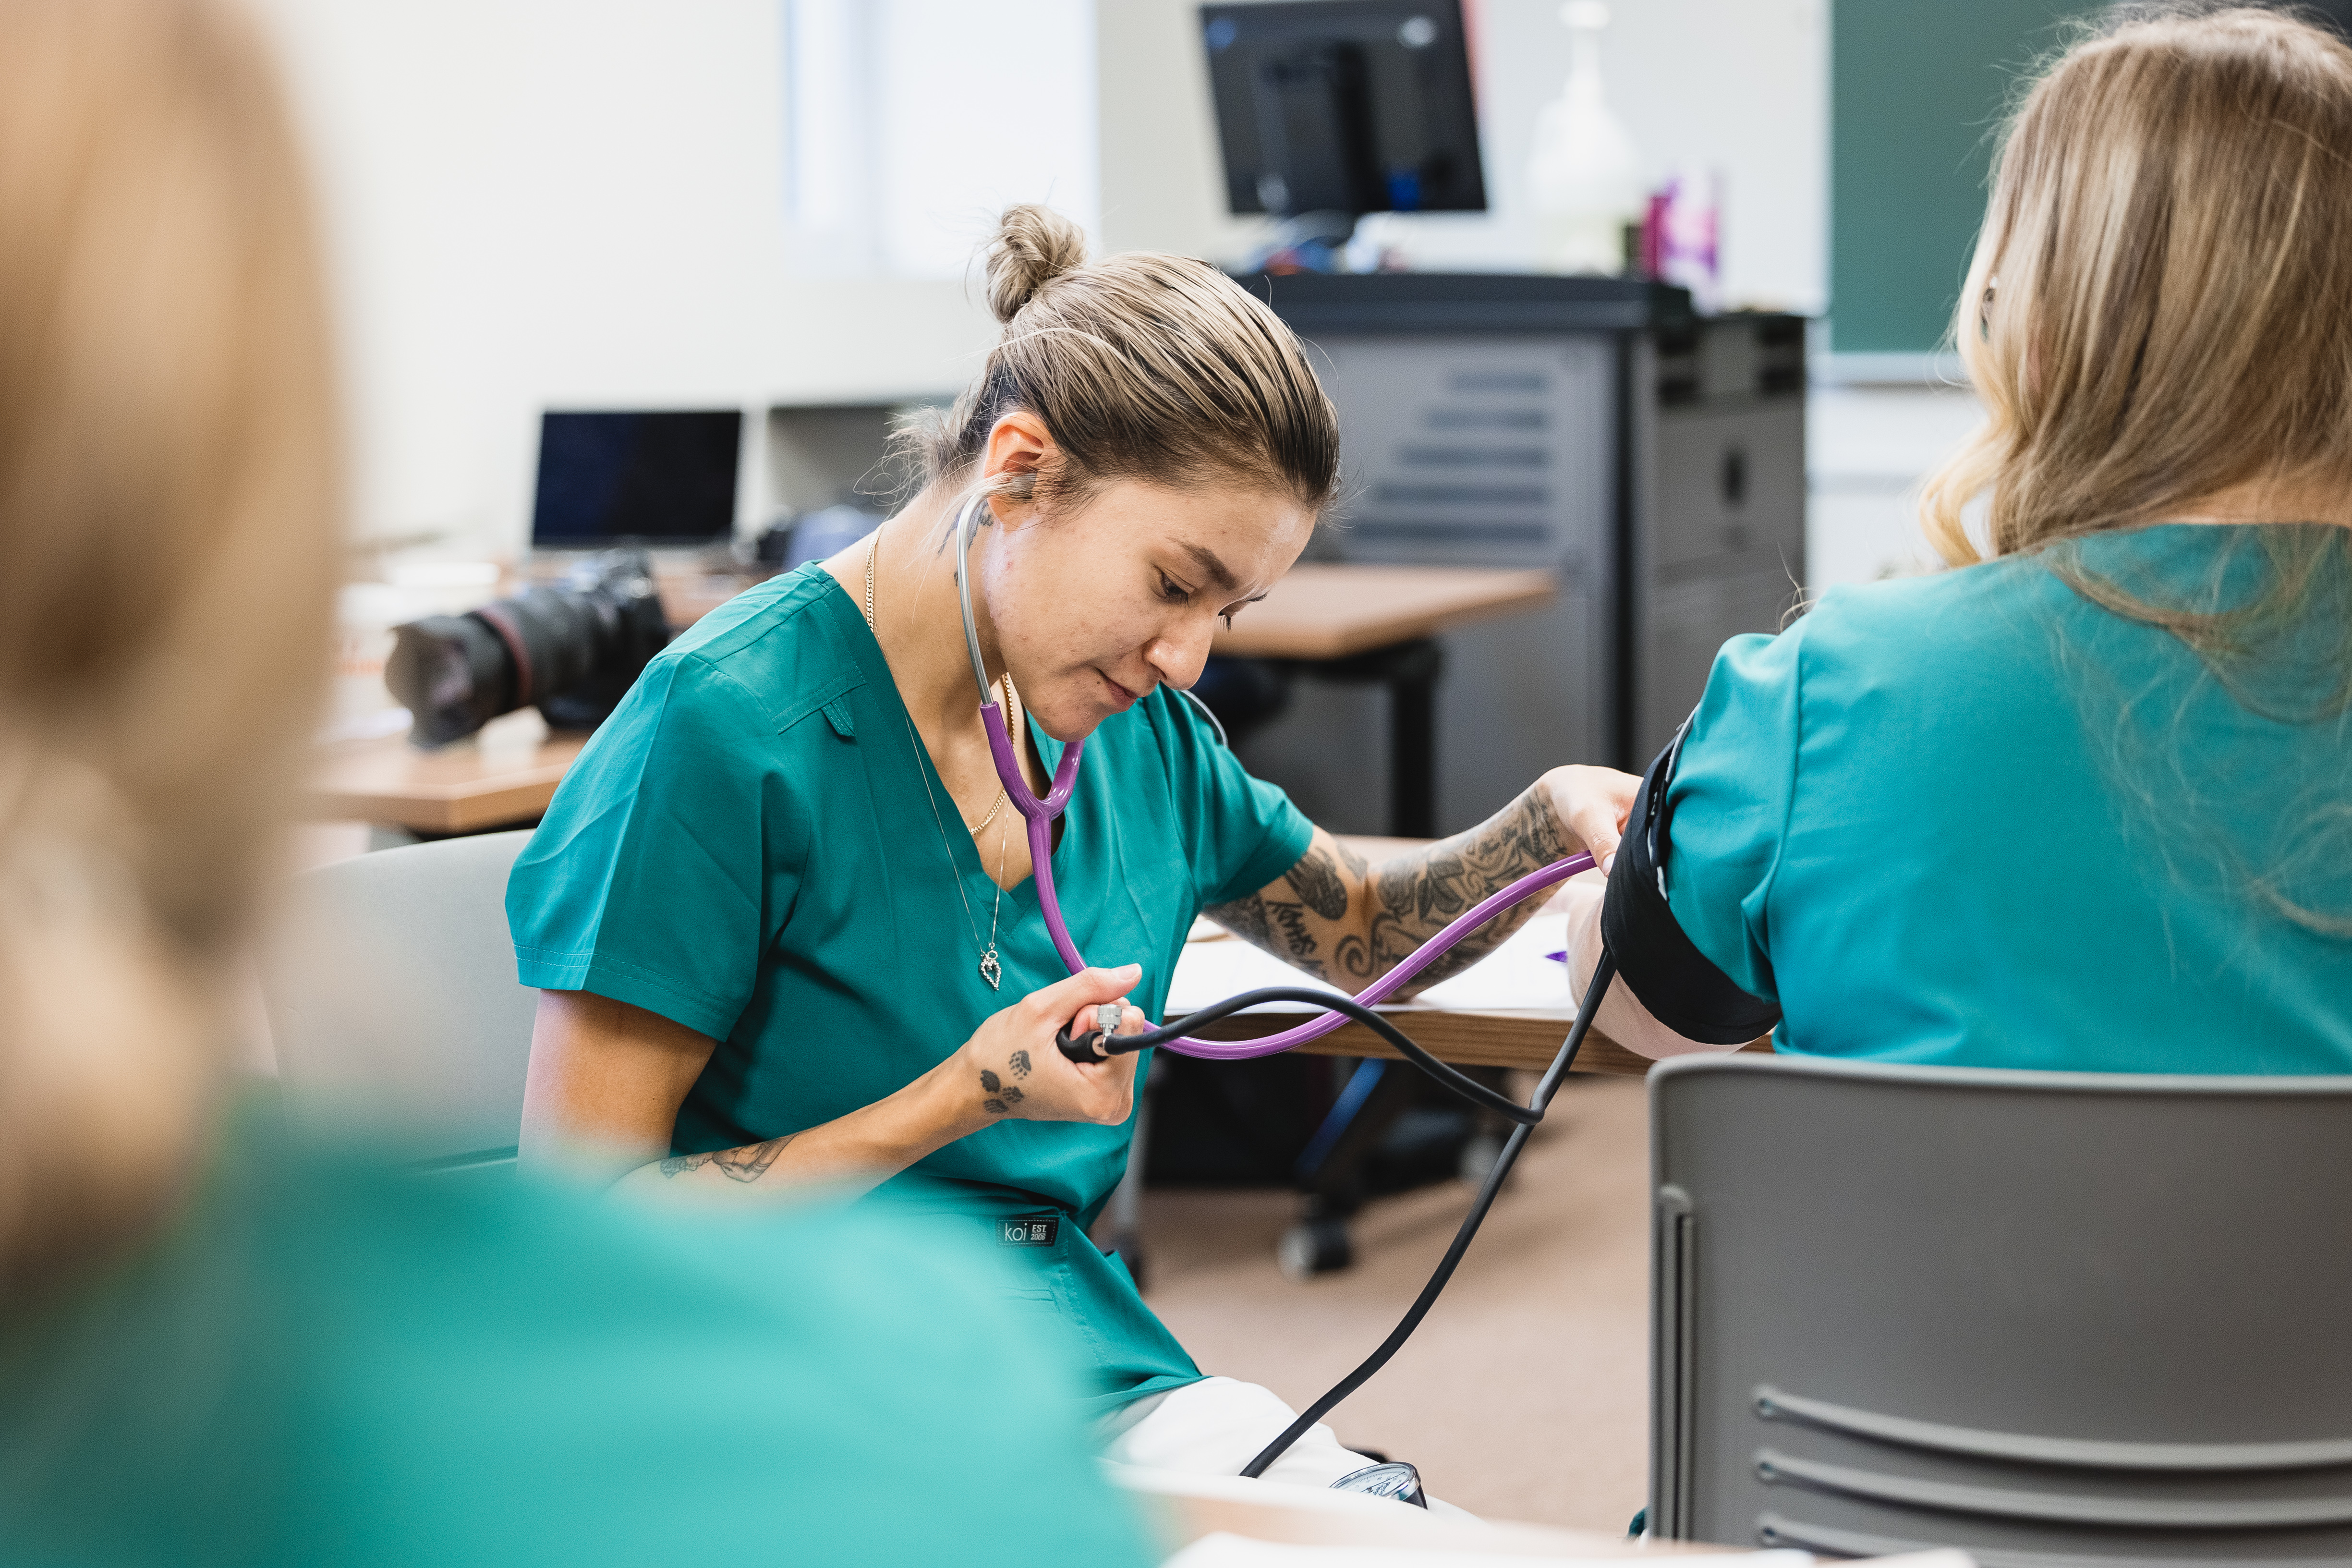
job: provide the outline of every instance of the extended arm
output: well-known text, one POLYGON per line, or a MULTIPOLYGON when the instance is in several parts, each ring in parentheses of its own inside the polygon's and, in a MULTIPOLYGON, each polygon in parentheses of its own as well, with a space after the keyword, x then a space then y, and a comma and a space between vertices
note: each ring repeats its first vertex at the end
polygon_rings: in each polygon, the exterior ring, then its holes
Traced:
MULTIPOLYGON (((1722 1054, 1748 1047, 1706 1044, 1682 1037, 1657 1020, 1622 977, 1611 985, 1595 1017, 1592 1027, 1635 1054, 1654 1059, 1684 1054, 1704 1052, 1722 1054)), ((1568 959, 1573 992, 1580 996, 1589 984, 1602 952, 1601 920, 1604 884, 1599 877, 1574 878, 1566 889, 1569 908, 1568 959)))
MULTIPOLYGON (((1506 884, 1570 854, 1587 850, 1604 865, 1612 858, 1639 780, 1612 770, 1568 766, 1552 771, 1488 821, 1461 835, 1370 865, 1318 827, 1307 850, 1285 876, 1250 897, 1210 909, 1207 914, 1246 940, 1319 978, 1358 990, 1385 973, 1444 925, 1506 884)), ((1423 971, 1415 986, 1442 981, 1486 955, 1532 916, 1540 900, 1530 900, 1503 914, 1423 971)))
MULTIPOLYGON (((893 1095, 802 1131, 726 1150, 677 1156, 669 1153, 677 1113, 716 1047, 711 1039, 646 1009, 584 992, 541 992, 534 1027, 520 1152, 525 1165, 562 1170, 615 1190, 661 1196, 763 1197, 813 1184, 862 1193, 947 1144, 1002 1119, 1122 1122, 1131 1108, 1133 1056, 1088 1064, 1069 1062, 1052 1044, 1055 1031, 1100 1003, 1121 1001, 1140 973, 1092 969, 1040 990, 992 1016, 961 1047, 893 1095)), ((1143 1027, 1140 1012, 1128 1008, 1123 1031, 1143 1027)))

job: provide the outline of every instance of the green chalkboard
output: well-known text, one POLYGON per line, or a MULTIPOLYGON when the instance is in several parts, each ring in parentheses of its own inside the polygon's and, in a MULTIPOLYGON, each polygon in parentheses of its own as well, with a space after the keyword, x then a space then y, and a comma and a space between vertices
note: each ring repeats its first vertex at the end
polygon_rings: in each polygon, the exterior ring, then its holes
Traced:
POLYGON ((2093 0, 1833 0, 1832 17, 1831 347, 1832 353, 1925 354, 1942 351, 1985 203, 1990 158, 2012 89, 2035 59, 2064 45, 2071 21, 2104 8, 2093 0))

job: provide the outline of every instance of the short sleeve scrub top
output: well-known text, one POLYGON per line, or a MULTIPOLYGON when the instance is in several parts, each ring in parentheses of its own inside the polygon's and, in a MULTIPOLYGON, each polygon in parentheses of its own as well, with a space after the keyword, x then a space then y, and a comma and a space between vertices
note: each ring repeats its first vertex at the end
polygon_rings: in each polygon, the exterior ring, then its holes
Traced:
MULTIPOLYGON (((508 885, 508 914, 523 985, 603 994, 657 1013, 719 1042, 675 1121, 674 1152, 736 1147, 820 1125, 886 1098, 947 1058, 994 1011, 1065 975, 1028 880, 1003 893, 996 937, 1003 988, 991 990, 978 965, 997 890, 914 732, 881 651, 847 592, 814 563, 748 592, 705 617, 652 663, 571 769, 508 885)), ((1314 829, 1280 790, 1250 777, 1181 697, 1161 689, 1097 727, 1066 814, 1053 864, 1070 933, 1092 963, 1143 966, 1132 1003, 1157 1016, 1196 911, 1257 890, 1297 863, 1314 829)), ((1084 1234, 1124 1173, 1135 1121, 1118 1126, 1004 1120, 949 1145, 880 1186, 870 1199, 972 1226, 1013 1269, 1013 1289, 1090 1373, 1088 1409, 1097 1414, 1202 1375, 1139 1297, 1122 1262, 1099 1252, 1084 1234)), ((1063 748, 1032 729, 1049 770, 1063 748)))
POLYGON ((1779 1051, 1935 1065, 2113 1072, 2314 1075, 2352 1072, 2352 938, 2326 922, 2352 910, 2352 711, 2343 701, 2345 626, 2352 622, 2352 532, 2324 525, 2161 524, 2092 535, 2063 548, 1925 576, 1831 590, 1785 633, 1735 638, 1722 649, 1691 723, 1674 785, 1669 903, 1696 946, 1746 990, 1780 1004, 1779 1051), (2263 529, 2329 529, 2299 617, 2248 627, 2244 659, 2217 668, 2165 628, 2107 610, 2074 585, 2095 578, 2138 602, 2216 615, 2254 605, 2274 582, 2263 529))

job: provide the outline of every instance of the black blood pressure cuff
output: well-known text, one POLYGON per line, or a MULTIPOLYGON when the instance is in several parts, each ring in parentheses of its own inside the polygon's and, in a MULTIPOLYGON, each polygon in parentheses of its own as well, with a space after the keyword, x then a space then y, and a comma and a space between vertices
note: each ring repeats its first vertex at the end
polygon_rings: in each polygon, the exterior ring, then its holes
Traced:
POLYGON ((1645 773, 1607 883, 1601 916, 1602 944, 1615 963, 1619 983, 1626 984, 1656 1020, 1685 1038, 1710 1045, 1737 1046, 1764 1036, 1780 1020, 1780 1009, 1745 992, 1698 950, 1674 918, 1667 898, 1666 868, 1670 854, 1671 784, 1688 727, 1687 721, 1645 773))

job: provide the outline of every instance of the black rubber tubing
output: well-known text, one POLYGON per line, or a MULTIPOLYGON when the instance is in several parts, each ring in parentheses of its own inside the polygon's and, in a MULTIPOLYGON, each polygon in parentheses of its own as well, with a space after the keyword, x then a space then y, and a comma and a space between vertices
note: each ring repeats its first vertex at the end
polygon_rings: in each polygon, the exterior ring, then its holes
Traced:
POLYGON ((1351 996, 1304 986, 1274 986, 1237 994, 1168 1025, 1138 1034, 1106 1037, 1096 1029, 1072 1039, 1066 1029, 1057 1031, 1055 1045, 1071 1059, 1083 1062, 1103 1060, 1109 1055, 1127 1054, 1178 1038, 1201 1026, 1257 1005, 1274 1002, 1306 1002, 1322 1010, 1339 1013, 1370 1028, 1406 1058, 1456 1094, 1525 1128, 1541 1121, 1541 1109, 1529 1109, 1462 1074, 1424 1049, 1386 1016, 1351 996))
MULTIPOLYGON (((1534 1126, 1539 1122, 1575 1059, 1616 968, 1612 957, 1603 951, 1582 1000, 1576 1020, 1526 1108, 1509 1105, 1517 1125, 1489 1173, 1454 1238, 1416 1300, 1390 1335, 1364 1362, 1321 1397, 1244 1467, 1240 1475, 1255 1479, 1285 1451, 1387 1363, 1427 1315, 1466 1252, 1534 1126)), ((1417 1065, 1436 1060, 1420 1048, 1382 1029, 1383 1037, 1405 1047, 1417 1065)), ((1437 1064, 1449 1079, 1471 1081, 1437 1064)), ((1307 993, 1343 1012, 1322 993, 1307 993)), ((1193 1015, 1188 1022, 1201 1022, 1203 1015, 1193 1015)))

